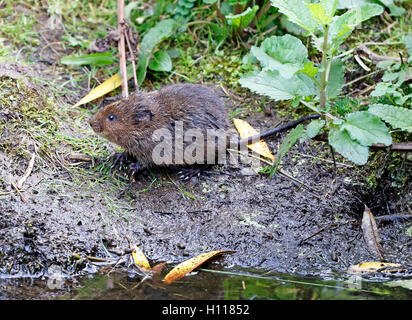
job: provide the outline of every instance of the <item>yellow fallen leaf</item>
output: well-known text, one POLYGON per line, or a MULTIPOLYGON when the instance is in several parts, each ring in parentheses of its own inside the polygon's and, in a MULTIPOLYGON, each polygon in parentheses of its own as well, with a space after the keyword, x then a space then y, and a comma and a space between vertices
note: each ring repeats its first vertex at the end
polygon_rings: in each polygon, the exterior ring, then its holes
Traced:
POLYGON ((352 273, 363 273, 367 272, 370 273, 382 271, 382 272, 386 272, 397 271, 401 270, 402 265, 397 263, 393 263, 373 262, 364 262, 366 263, 362 263, 355 265, 354 265, 348 268, 347 272, 352 273), (390 269, 387 268, 390 267, 390 269))
POLYGON ((229 253, 234 253, 235 251, 216 250, 218 251, 212 251, 198 255, 179 264, 174 268, 165 276, 164 280, 166 284, 170 284, 170 283, 183 277, 188 273, 199 267, 201 265, 212 258, 222 254, 229 253))
POLYGON ((150 270, 151 268, 149 263, 146 257, 142 251, 142 250, 137 247, 136 245, 132 244, 130 244, 130 248, 132 249, 132 255, 134 262, 137 266, 142 268, 146 270, 150 270))
POLYGON ((98 98, 112 91, 121 85, 121 80, 120 75, 116 74, 111 77, 95 88, 91 90, 88 94, 73 106, 76 107, 85 104, 98 98))
MULTIPOLYGON (((233 119, 234 124, 241 138, 244 139, 255 135, 259 133, 251 126, 246 121, 239 119, 233 119)), ((269 150, 268 145, 263 140, 259 140, 261 141, 251 144, 249 144, 248 147, 255 152, 261 155, 274 161, 275 159, 273 155, 269 150)))
MULTIPOLYGON (((77 103, 73 106, 76 107, 85 104, 98 98, 112 91, 118 87, 121 86, 121 80, 120 73, 117 73, 92 90, 84 97, 77 103)), ((132 78, 133 76, 133 69, 131 64, 127 68, 127 78, 128 80, 132 78)))

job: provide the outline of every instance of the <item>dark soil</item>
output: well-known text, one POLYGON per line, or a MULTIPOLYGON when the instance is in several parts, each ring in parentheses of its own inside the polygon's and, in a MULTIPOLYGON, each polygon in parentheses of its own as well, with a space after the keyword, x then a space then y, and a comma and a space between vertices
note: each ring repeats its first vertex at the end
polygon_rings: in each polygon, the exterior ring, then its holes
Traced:
MULTIPOLYGON (((19 145, 26 146, 27 131, 7 129, 11 119, 25 119, 26 115, 15 105, 3 104, 0 109, 1 138, 15 141, 14 147, 3 142, 0 149, 0 273, 20 275, 42 273, 51 265, 58 265, 71 272, 77 272, 85 266, 83 258, 87 256, 107 257, 107 250, 121 255, 129 250, 129 241, 139 246, 153 264, 164 261, 174 264, 205 251, 222 249, 236 250, 236 254, 226 255, 218 260, 224 266, 254 267, 278 272, 319 275, 338 270, 343 271, 350 265, 378 259, 365 245, 360 224, 365 203, 376 216, 410 212, 411 187, 410 180, 397 185, 390 174, 402 170, 410 170, 410 163, 405 161, 397 168, 390 168, 391 156, 381 151, 374 156, 374 168, 358 168, 338 163, 336 172, 330 160, 328 146, 320 142, 309 141, 296 145, 283 160, 282 171, 292 177, 279 173, 270 180, 267 175, 257 174, 247 165, 211 167, 211 171, 187 182, 179 181, 175 171, 154 169, 131 182, 119 178, 107 179, 109 174, 96 170, 104 159, 100 158, 92 162, 78 164, 85 172, 75 174, 64 166, 57 164, 44 152, 38 151, 33 171, 19 194, 13 186, 26 169, 29 157, 16 151, 19 145), (372 172, 380 172, 374 176, 376 188, 371 190, 366 182, 372 176, 372 172)), ((395 220, 378 224, 386 261, 412 265, 412 238, 407 232, 411 220, 395 220)), ((74 130, 70 123, 58 122, 57 132, 81 139, 94 134, 90 128, 81 133, 74 130)), ((280 121, 276 118, 259 115, 246 119, 255 127, 270 127, 280 121)), ((54 145, 57 159, 77 151, 54 145)), ((276 150, 282 137, 278 136, 267 140, 272 150, 276 150)), ((78 113, 72 120, 87 127, 88 118, 78 113)), ((17 79, 16 75, 8 77, 1 73, 2 79, 17 79)), ((19 75, 19 67, 14 70, 19 75)))

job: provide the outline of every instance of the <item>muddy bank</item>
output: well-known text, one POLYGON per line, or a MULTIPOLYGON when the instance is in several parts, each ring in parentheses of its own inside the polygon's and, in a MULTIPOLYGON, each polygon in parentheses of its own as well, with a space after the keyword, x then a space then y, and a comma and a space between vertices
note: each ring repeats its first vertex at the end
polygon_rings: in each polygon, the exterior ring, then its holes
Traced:
MULTIPOLYGON (((175 171, 154 169, 130 183, 120 171, 109 172, 109 164, 105 164, 103 154, 108 155, 115 150, 108 142, 96 137, 88 125, 89 110, 75 110, 51 99, 47 90, 25 84, 16 76, 1 75, 1 80, 4 87, 0 112, 0 133, 2 141, 0 145, 0 273, 41 273, 54 263, 71 272, 82 270, 87 265, 78 261, 86 256, 107 257, 107 250, 113 255, 128 251, 129 241, 139 246, 153 263, 164 261, 174 264, 205 251, 223 249, 236 250, 236 253, 219 259, 221 265, 259 268, 280 272, 307 274, 323 274, 331 270, 344 270, 350 265, 377 259, 365 246, 360 225, 364 201, 376 216, 409 211, 411 193, 410 180, 398 187, 384 174, 376 178, 381 185, 376 195, 366 187, 366 172, 347 163, 337 165, 336 173, 328 157, 328 147, 322 143, 309 141, 295 146, 283 161, 282 171, 288 175, 278 174, 272 179, 265 175, 255 173, 246 165, 212 167, 209 172, 188 182, 179 181, 175 171), (24 174, 33 153, 35 157, 34 169, 18 192, 15 183, 24 174), (71 156, 79 153, 93 156, 91 162, 75 160, 71 156)), ((397 220, 378 224, 387 261, 412 264, 411 236, 407 232, 410 222, 397 220)), ((255 116, 247 119, 255 127, 271 127, 280 120, 274 117, 255 116)), ((281 136, 267 140, 272 150, 276 150, 281 136)), ((410 163, 405 162, 402 170, 410 170, 410 163)))

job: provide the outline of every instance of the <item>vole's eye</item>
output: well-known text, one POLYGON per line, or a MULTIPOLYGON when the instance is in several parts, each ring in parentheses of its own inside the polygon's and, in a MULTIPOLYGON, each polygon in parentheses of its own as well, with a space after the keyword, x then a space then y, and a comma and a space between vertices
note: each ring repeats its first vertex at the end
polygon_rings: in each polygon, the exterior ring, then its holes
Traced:
POLYGON ((109 114, 107 118, 108 121, 112 122, 116 120, 117 119, 116 115, 112 114, 109 114))

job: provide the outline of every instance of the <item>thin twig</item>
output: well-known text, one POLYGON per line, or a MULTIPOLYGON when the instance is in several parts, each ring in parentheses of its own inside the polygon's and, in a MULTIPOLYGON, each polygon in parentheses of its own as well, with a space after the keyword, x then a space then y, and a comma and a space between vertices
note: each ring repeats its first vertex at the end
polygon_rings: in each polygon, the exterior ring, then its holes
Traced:
POLYGON ((356 93, 354 96, 361 96, 369 92, 370 91, 371 91, 376 87, 377 83, 374 84, 370 86, 367 86, 367 88, 361 91, 356 93))
MULTIPOLYGON (((277 172, 278 172, 285 177, 288 178, 296 183, 300 184, 300 185, 305 187, 310 190, 317 192, 317 190, 312 188, 308 186, 303 182, 295 178, 283 170, 282 169, 278 169, 277 172)), ((248 155, 246 155, 256 159, 257 159, 271 166, 275 165, 274 164, 274 162, 269 161, 256 156, 252 154, 248 155)), ((233 149, 227 149, 227 151, 232 152, 234 152, 240 154, 245 154, 241 152, 241 151, 233 149)), ((319 196, 315 194, 311 193, 312 194, 315 196, 319 198, 319 196)))
POLYGON ((117 10, 118 18, 118 29, 120 33, 120 39, 118 44, 119 58, 120 71, 121 77, 122 97, 127 99, 128 95, 127 72, 126 66, 125 43, 125 39, 124 28, 121 26, 124 22, 124 0, 117 0, 118 12, 117 10))
POLYGON ((20 189, 24 186, 23 185, 27 178, 31 173, 34 165, 35 157, 35 153, 33 153, 29 162, 28 167, 27 167, 25 172, 22 177, 18 180, 17 185, 16 185, 18 189, 20 189))
POLYGON ((378 46, 383 45, 397 45, 404 44, 404 42, 365 42, 362 44, 367 45, 374 45, 378 46))
MULTIPOLYGON (((304 104, 307 107, 317 113, 322 114, 316 107, 307 102, 303 100, 300 100, 300 103, 304 104)), ((328 117, 333 120, 337 120, 338 118, 334 116, 327 112, 323 113, 328 117)))
POLYGON ((240 102, 245 102, 245 99, 243 99, 237 96, 232 93, 222 85, 220 85, 221 89, 223 90, 225 94, 231 97, 240 102))
POLYGON ((367 74, 357 78, 349 82, 344 84, 343 87, 349 86, 361 80, 373 75, 377 73, 385 71, 383 69, 379 69, 367 74))
POLYGON ((277 29, 278 26, 276 25, 272 27, 261 34, 261 38, 265 37, 266 35, 271 33, 272 32, 277 29))
POLYGON ((22 201, 26 203, 27 203, 27 200, 26 199, 21 192, 17 186, 12 182, 11 183, 11 184, 15 189, 19 195, 22 201))
POLYGON ((331 224, 330 224, 319 229, 315 232, 313 233, 309 236, 299 241, 298 245, 300 245, 311 238, 317 235, 326 229, 332 226, 337 225, 337 223, 333 223, 331 224))
MULTIPOLYGON (((135 57, 133 49, 130 43, 129 37, 127 32, 125 32, 125 36, 126 40, 130 53, 132 65, 133 74, 135 86, 135 90, 138 90, 139 87, 138 84, 136 72, 136 67, 135 63, 136 57, 135 57)), ((123 29, 123 33, 126 27, 128 30, 129 26, 128 25, 124 25, 123 29)))
POLYGON ((88 155, 84 154, 76 153, 72 153, 67 156, 67 159, 74 161, 90 162, 92 161, 92 157, 88 155))
POLYGON ((364 44, 363 43, 358 46, 359 49, 369 55, 369 56, 372 61, 372 62, 376 64, 382 61, 384 61, 393 60, 397 62, 401 62, 401 60, 399 57, 387 56, 383 56, 376 54, 372 51, 364 44))
POLYGON ((386 32, 386 31, 390 34, 391 34, 391 30, 393 26, 397 24, 397 21, 394 22, 386 27, 386 28, 382 30, 382 32, 386 32))
MULTIPOLYGON (((300 152, 288 151, 292 154, 296 154, 305 157, 313 158, 314 159, 321 160, 321 161, 333 164, 333 161, 331 160, 326 159, 319 157, 306 154, 298 153, 300 152)), ((344 166, 349 168, 353 168, 354 166, 339 162, 336 162, 336 165, 339 165, 344 166)))
POLYGON ((61 43, 61 41, 51 42, 50 42, 44 37, 42 33, 40 33, 40 35, 47 44, 47 45, 42 48, 40 52, 40 55, 44 49, 48 47, 50 47, 51 50, 59 57, 62 55, 54 49, 53 45, 57 43, 61 43))
POLYGON ((361 67, 363 69, 368 72, 371 70, 369 67, 367 67, 358 54, 355 54, 354 57, 356 61, 361 67))
POLYGON ((336 56, 335 59, 340 58, 341 58, 348 55, 352 53, 356 48, 353 48, 349 50, 344 52, 341 54, 336 56))
POLYGON ((333 174, 333 178, 335 178, 337 169, 336 164, 335 156, 334 151, 331 145, 329 144, 330 151, 332 156, 334 168, 333 174))
MULTIPOLYGON (((395 142, 388 146, 387 146, 381 143, 373 144, 369 147, 375 149, 385 149, 387 148, 392 151, 403 152, 412 152, 412 143, 410 142, 403 142, 397 143, 395 142)), ((319 141, 328 142, 327 136, 323 135, 319 135, 315 137, 312 139, 319 141)))

